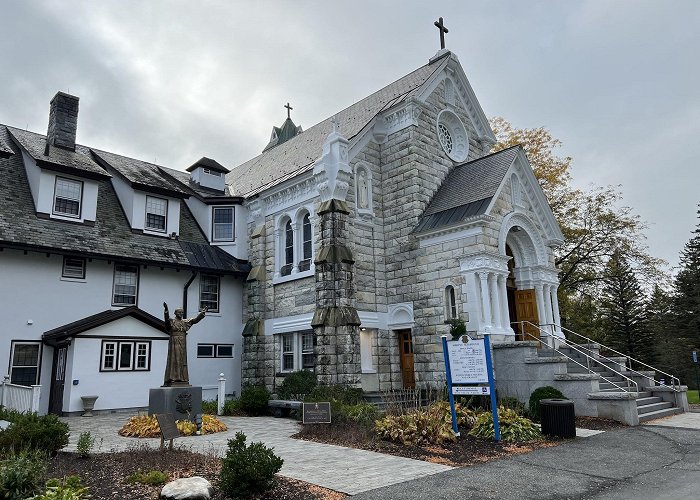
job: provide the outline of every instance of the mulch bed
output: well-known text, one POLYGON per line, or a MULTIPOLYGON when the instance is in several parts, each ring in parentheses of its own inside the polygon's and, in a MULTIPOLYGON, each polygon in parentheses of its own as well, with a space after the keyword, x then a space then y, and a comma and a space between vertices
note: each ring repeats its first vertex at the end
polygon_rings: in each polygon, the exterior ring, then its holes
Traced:
POLYGON ((585 429, 594 430, 610 431, 618 429, 627 428, 627 425, 610 419, 596 417, 578 416, 576 418, 576 427, 585 429))
MULTIPOLYGON (((165 452, 137 449, 123 452, 93 455, 87 459, 81 458, 75 453, 60 453, 49 462, 48 477, 61 477, 71 475, 79 475, 84 485, 89 487, 92 500, 135 499, 158 499, 162 486, 152 486, 127 482, 128 477, 137 472, 147 472, 156 470, 168 473, 171 481, 180 477, 201 476, 211 481, 215 488, 214 500, 222 500, 226 498, 217 488, 217 481, 221 460, 213 455, 206 455, 177 449, 165 452)), ((275 488, 259 496, 253 497, 258 500, 343 500, 347 495, 299 481, 277 475, 275 488)))

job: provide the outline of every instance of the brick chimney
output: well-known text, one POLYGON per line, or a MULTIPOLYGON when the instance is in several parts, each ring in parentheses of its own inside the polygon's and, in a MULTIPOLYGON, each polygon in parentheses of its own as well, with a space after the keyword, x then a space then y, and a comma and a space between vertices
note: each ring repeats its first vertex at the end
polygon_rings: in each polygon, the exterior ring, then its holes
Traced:
POLYGON ((50 102, 50 111, 47 137, 46 154, 48 154, 49 148, 54 146, 75 151, 76 134, 79 105, 79 98, 59 91, 50 102))

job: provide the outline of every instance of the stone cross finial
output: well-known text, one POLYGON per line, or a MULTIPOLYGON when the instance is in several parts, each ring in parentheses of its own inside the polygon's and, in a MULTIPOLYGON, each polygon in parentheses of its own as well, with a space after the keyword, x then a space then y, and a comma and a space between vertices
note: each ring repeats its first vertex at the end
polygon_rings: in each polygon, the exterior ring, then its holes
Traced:
POLYGON ((284 107, 287 109, 288 119, 290 118, 290 111, 294 108, 290 106, 289 101, 284 107))
POLYGON ((441 49, 445 49, 445 39, 444 35, 450 31, 444 26, 442 16, 441 18, 440 16, 439 21, 434 22, 434 25, 439 29, 440 33, 440 35, 441 49))
POLYGON ((333 132, 339 133, 340 129, 340 125, 336 115, 334 115, 331 120, 332 125, 333 129, 333 132))

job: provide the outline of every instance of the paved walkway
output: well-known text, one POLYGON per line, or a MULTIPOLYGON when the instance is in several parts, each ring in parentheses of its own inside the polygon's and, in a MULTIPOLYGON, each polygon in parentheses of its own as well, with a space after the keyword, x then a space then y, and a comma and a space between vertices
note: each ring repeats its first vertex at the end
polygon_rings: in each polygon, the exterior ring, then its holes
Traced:
POLYGON ((676 415, 646 422, 642 425, 645 425, 671 427, 700 430, 700 413, 696 412, 687 412, 676 415))
MULTIPOLYGON (((248 442, 261 441, 274 448, 275 453, 285 460, 280 474, 353 495, 368 490, 424 477, 451 470, 452 467, 367 451, 294 439, 289 436, 298 432, 299 425, 295 420, 266 417, 247 418, 243 417, 219 417, 230 429, 226 432, 209 435, 178 438, 174 442, 182 448, 224 456, 228 441, 238 431, 244 431, 248 442)), ((141 446, 159 447, 160 439, 141 439, 120 437, 116 432, 127 421, 129 414, 114 414, 89 418, 77 417, 64 418, 71 428, 70 441, 66 451, 74 451, 80 432, 90 431, 97 440, 95 449, 100 452, 121 451, 141 446)))

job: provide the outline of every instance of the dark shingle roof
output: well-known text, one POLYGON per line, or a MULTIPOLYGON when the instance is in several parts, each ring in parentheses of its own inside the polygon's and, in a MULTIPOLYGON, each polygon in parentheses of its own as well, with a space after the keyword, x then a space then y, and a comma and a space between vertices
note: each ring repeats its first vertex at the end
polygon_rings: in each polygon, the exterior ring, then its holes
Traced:
POLYGON ((107 310, 45 332, 42 335, 42 340, 49 345, 56 345, 57 342, 111 322, 124 317, 129 316, 133 317, 141 321, 155 329, 165 333, 165 322, 161 319, 157 318, 135 306, 130 306, 116 310, 107 310))
POLYGON ((10 156, 14 153, 8 144, 5 143, 1 137, 0 139, 0 158, 6 158, 10 156))
POLYGON ((462 221, 467 218, 484 214, 502 182, 507 171, 513 163, 518 153, 520 146, 515 146, 469 162, 455 166, 435 195, 426 209, 421 220, 414 231, 419 232, 434 229, 462 221))
POLYGON ((190 172, 200 167, 206 168, 214 171, 227 173, 231 171, 225 167, 214 160, 206 157, 202 157, 202 158, 192 165, 185 170, 190 172))
POLYGON ((46 136, 31 132, 7 126, 8 130, 17 143, 36 161, 39 166, 53 170, 61 171, 92 178, 110 178, 109 174, 93 160, 85 148, 76 147, 76 152, 54 146, 49 148, 49 154, 45 156, 46 148, 46 136))
MULTIPOLYGON (((181 241, 132 232, 109 178, 98 180, 98 196, 96 220, 94 226, 38 218, 24 168, 22 155, 16 154, 6 159, 0 159, 0 209, 0 246, 53 252, 71 255, 77 255, 145 263, 156 263, 163 266, 201 269, 211 271, 211 266, 207 261, 201 267, 198 261, 193 261, 182 248, 181 242, 188 240, 195 245, 208 245, 207 241, 186 205, 182 202, 180 214, 181 241)), ((231 256, 231 260, 219 259, 223 266, 217 271, 229 273, 247 273, 250 265, 231 256)), ((0 138, 8 142, 10 133, 0 124, 0 138)))
MULTIPOLYGON (((237 167, 227 177, 227 181, 231 186, 232 194, 239 196, 251 196, 304 172, 312 168, 313 163, 321 154, 323 145, 332 128, 331 117, 323 121, 287 141, 272 148, 260 155, 237 167)), ((354 137, 380 112, 408 99, 437 71, 448 61, 445 57, 445 62, 421 67, 382 89, 341 111, 335 115, 340 125, 340 132, 350 140, 354 137)))
POLYGON ((230 198, 231 196, 229 186, 226 186, 224 192, 217 190, 208 188, 191 181, 191 177, 189 173, 161 166, 159 168, 162 172, 171 177, 176 181, 180 183, 189 190, 192 195, 195 195, 203 199, 226 198, 230 198))

